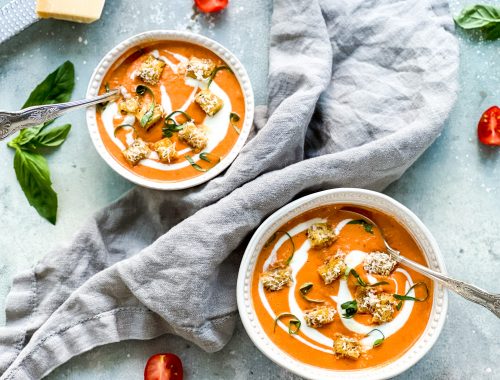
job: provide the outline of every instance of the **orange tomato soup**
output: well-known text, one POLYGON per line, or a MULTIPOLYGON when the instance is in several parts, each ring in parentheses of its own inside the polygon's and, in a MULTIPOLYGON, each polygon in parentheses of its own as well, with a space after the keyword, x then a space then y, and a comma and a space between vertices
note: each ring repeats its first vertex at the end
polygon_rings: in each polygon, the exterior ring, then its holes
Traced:
POLYGON ((176 41, 167 41, 135 47, 122 55, 110 69, 103 79, 100 93, 104 93, 108 90, 119 88, 121 92, 120 98, 99 109, 97 113, 98 130, 107 150, 121 165, 138 175, 153 180, 164 182, 180 181, 196 177, 209 170, 228 154, 238 139, 245 115, 245 105, 244 96, 238 80, 232 71, 227 69, 213 70, 213 68, 227 67, 225 62, 211 51, 201 46, 189 43, 176 41), (207 89, 223 102, 222 108, 214 115, 208 115, 196 100, 200 92, 206 90, 212 73, 213 81, 207 89), (188 115, 194 123, 195 131, 203 131, 206 144, 194 147, 188 137, 182 139, 179 131, 188 120, 188 115), (213 65, 210 72, 205 72, 203 78, 188 77, 186 67, 191 64, 193 58, 213 65), (175 154, 162 161, 156 153, 155 142, 168 138, 167 145, 175 147, 175 154), (139 113, 142 106, 149 110, 150 105, 158 108, 159 119, 147 128, 142 125, 144 120, 153 120, 139 113), (129 161, 124 154, 138 138, 141 142, 143 150, 140 156, 130 154, 137 162, 129 161), (178 113, 173 117, 175 127, 169 134, 164 132, 166 117, 176 110, 182 110, 186 114, 178 113), (121 103, 131 99, 138 102, 138 108, 123 110, 121 103), (137 94, 139 85, 149 88, 142 94, 137 94), (148 58, 152 66, 148 67, 148 58))
POLYGON ((363 214, 375 222, 382 230, 387 241, 404 256, 419 263, 426 265, 424 254, 409 233, 391 217, 378 211, 345 205, 330 205, 308 211, 281 226, 260 252, 253 275, 251 291, 254 309, 262 327, 272 341, 282 350, 296 360, 322 368, 338 370, 352 370, 383 365, 401 356, 415 343, 425 330, 432 307, 433 291, 432 281, 403 265, 392 262, 393 267, 386 273, 377 274, 384 266, 377 266, 371 255, 377 252, 378 258, 386 259, 384 244, 379 230, 348 211, 354 211, 363 214), (312 328, 307 322, 320 308, 327 308, 334 320, 312 328), (401 300, 393 295, 405 295, 412 284, 420 283, 408 295, 423 301, 401 300), (314 246, 325 237, 324 231, 331 231, 331 240, 322 245, 314 246), (357 311, 349 318, 347 306, 353 306, 351 301, 356 301, 357 311), (288 283, 277 274, 289 273, 291 278, 288 283), (333 263, 338 264, 341 272, 336 279, 333 263), (283 313, 291 313, 282 315, 275 327, 276 317, 283 313), (347 343, 334 346, 335 342, 340 343, 344 338, 347 343), (298 329, 296 319, 302 323, 298 329), (379 281, 381 285, 369 286, 379 281), (389 300, 384 307, 383 299, 389 300))

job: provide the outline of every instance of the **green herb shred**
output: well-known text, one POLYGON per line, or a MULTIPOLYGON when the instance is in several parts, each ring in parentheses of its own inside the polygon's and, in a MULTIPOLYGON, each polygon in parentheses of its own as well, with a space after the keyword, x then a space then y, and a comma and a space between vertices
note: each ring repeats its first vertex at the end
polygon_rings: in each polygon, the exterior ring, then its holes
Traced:
POLYGON ((291 318, 288 323, 288 333, 292 335, 293 334, 297 334, 299 331, 301 326, 301 322, 300 321, 294 314, 285 312, 280 314, 275 318, 273 332, 275 332, 278 322, 281 318, 289 317, 291 318))

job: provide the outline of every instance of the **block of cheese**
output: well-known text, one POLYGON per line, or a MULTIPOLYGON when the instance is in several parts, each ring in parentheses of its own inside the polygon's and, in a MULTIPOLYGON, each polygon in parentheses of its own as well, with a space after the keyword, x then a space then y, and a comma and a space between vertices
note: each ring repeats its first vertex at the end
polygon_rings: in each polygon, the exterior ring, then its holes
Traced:
POLYGON ((39 16, 43 18, 53 18, 83 23, 90 23, 99 19, 101 15, 105 0, 37 0, 37 5, 36 10, 39 16))

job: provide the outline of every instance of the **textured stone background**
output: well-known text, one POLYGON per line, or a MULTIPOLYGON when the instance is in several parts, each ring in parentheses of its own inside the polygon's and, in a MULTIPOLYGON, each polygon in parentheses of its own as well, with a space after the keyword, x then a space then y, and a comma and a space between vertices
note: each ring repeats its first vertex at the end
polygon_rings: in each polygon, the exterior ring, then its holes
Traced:
MULTIPOLYGON (((482 110, 500 102, 500 64, 498 58, 500 42, 477 42, 457 31, 461 47, 460 92, 458 101, 442 135, 436 142, 401 179, 388 188, 386 192, 413 210, 434 234, 443 252, 449 273, 493 291, 500 292, 500 286, 496 276, 500 269, 500 240, 498 236, 498 217, 500 213, 500 149, 488 148, 477 143, 475 127, 482 110)), ((188 29, 216 39, 235 53, 245 65, 253 82, 257 104, 265 104, 266 96, 268 34, 272 5, 270 0, 232 0, 228 9, 217 16, 193 16, 190 0, 148 1, 108 0, 101 20, 89 26, 49 20, 39 22, 0 47, 0 109, 14 110, 20 107, 34 86, 64 60, 69 59, 76 65, 77 81, 74 98, 83 98, 91 72, 103 55, 118 42, 134 34, 151 29, 188 29)), ((91 213, 123 194, 131 185, 112 171, 98 156, 87 133, 83 110, 64 117, 59 121, 73 123, 73 128, 67 143, 48 157, 60 205, 57 226, 53 226, 41 219, 28 204, 16 181, 12 165, 13 152, 2 142, 0 149, 0 310, 4 310, 4 302, 14 274, 30 266, 54 247, 68 241, 91 213)), ((239 324, 235 335, 226 348, 216 354, 207 354, 180 338, 165 336, 146 342, 130 341, 101 347, 75 358, 52 373, 48 379, 141 379, 146 358, 157 352, 175 352, 183 359, 187 379, 293 379, 297 378, 269 361, 252 344, 239 324)), ((489 312, 451 294, 447 323, 437 344, 417 365, 398 378, 404 379, 492 379, 500 377, 500 322, 489 312)), ((453 14, 474 1, 451 0, 453 14)), ((0 324, 4 324, 4 313, 0 312, 0 324)), ((8 0, 0 0, 1 7, 8 0)))

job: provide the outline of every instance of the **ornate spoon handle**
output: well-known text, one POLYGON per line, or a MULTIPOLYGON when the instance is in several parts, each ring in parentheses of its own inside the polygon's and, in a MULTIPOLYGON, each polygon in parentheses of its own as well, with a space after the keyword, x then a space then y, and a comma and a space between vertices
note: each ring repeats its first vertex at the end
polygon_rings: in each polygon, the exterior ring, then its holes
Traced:
POLYGON ((448 288, 470 301, 474 302, 486 308, 495 314, 500 319, 500 294, 493 294, 485 291, 475 286, 462 281, 451 278, 443 274, 430 269, 399 255, 399 252, 390 247, 386 244, 387 249, 393 258, 397 261, 404 264, 418 272, 424 275, 440 282, 448 288))
POLYGON ((31 107, 15 112, 6 112, 0 111, 0 140, 4 139, 10 135, 22 129, 38 125, 54 119, 66 113, 74 110, 109 101, 117 95, 120 90, 113 90, 105 94, 89 99, 85 99, 64 103, 36 106, 31 107))

